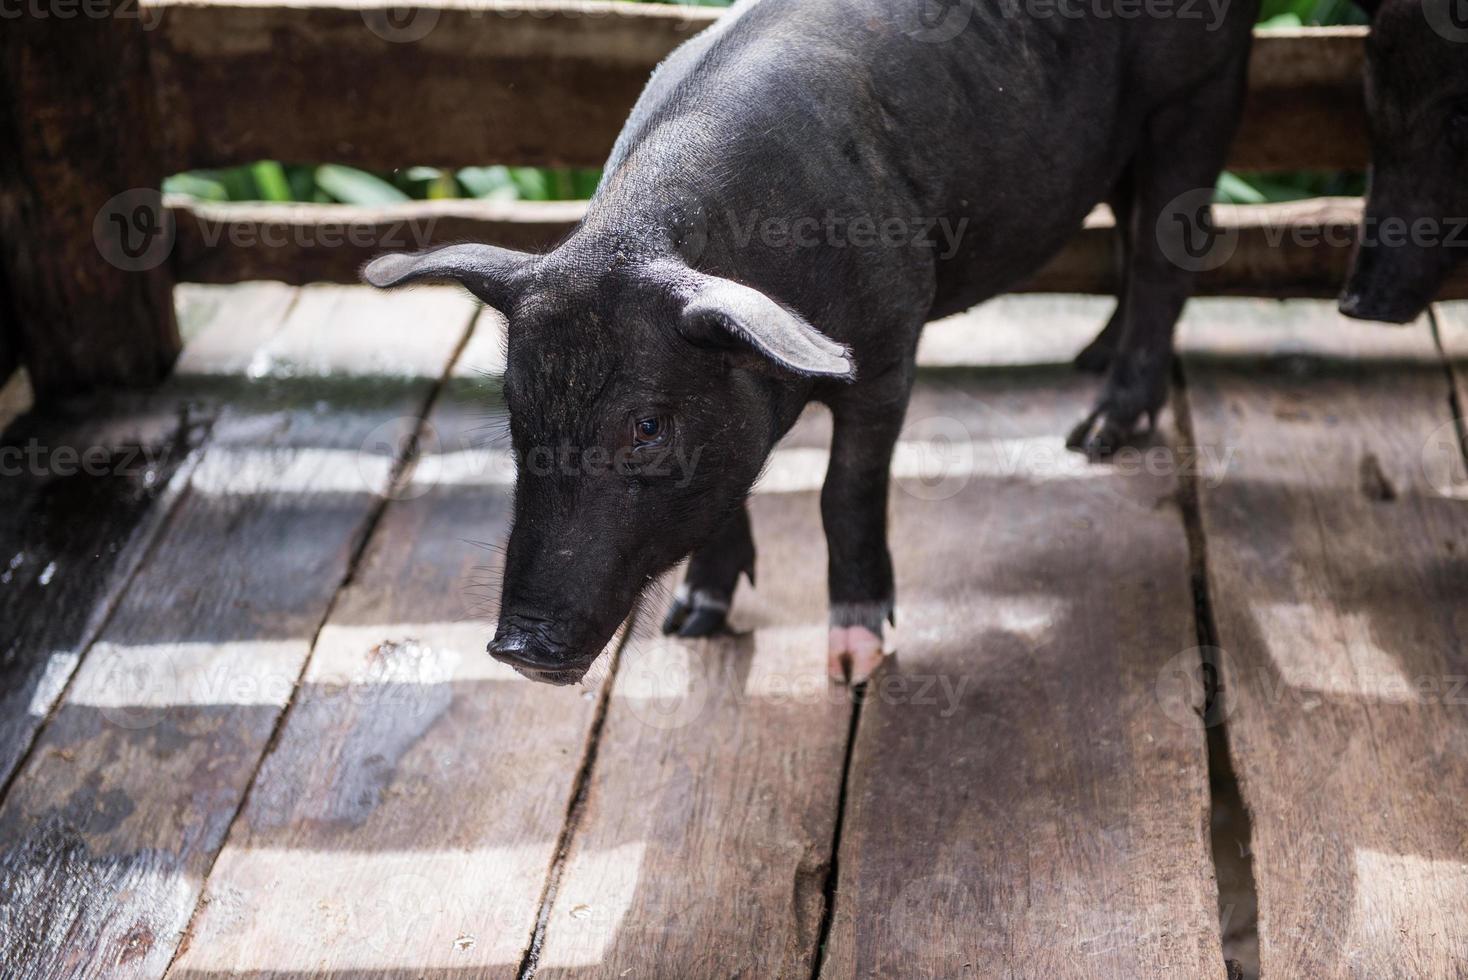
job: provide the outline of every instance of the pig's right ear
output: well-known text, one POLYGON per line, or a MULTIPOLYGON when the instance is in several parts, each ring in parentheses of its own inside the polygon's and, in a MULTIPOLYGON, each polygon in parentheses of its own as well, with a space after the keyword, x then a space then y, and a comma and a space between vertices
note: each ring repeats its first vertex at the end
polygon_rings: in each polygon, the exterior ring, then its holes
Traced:
POLYGON ((849 350, 819 331, 802 317, 753 288, 719 277, 697 274, 683 280, 681 292, 686 299, 679 325, 680 334, 697 345, 738 354, 741 366, 806 376, 852 381, 856 375, 849 350))
POLYGON ((534 257, 528 254, 483 244, 457 244, 417 253, 399 253, 380 256, 365 265, 361 274, 364 281, 379 288, 389 288, 423 282, 458 282, 487 304, 503 312, 512 304, 525 274, 534 257))

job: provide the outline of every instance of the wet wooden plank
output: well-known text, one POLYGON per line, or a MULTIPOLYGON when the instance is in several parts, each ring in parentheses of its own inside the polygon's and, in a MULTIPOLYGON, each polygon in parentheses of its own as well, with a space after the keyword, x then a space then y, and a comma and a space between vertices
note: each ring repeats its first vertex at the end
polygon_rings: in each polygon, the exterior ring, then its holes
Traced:
MULTIPOLYGON (((200 389, 180 379, 149 395, 99 397, 27 416, 6 432, 0 455, 0 634, 0 786, 8 781, 166 519, 191 474, 203 434, 212 421, 213 406, 189 402, 189 393, 200 389)), ((296 290, 259 284, 211 290, 187 289, 179 302, 179 320, 194 340, 182 370, 241 370, 221 356, 221 344, 258 343, 282 323, 296 290), (222 303, 229 303, 230 316, 211 315, 222 303)))
POLYGON ((1224 977, 1207 836, 1207 759, 1192 679, 1198 666, 1184 531, 1175 500, 1175 470, 1188 459, 1184 449, 1128 458, 1114 468, 1093 467, 1062 448, 1062 432, 1087 406, 1094 385, 1059 368, 1026 376, 981 376, 917 392, 898 460, 892 531, 898 580, 897 654, 876 677, 862 711, 852 757, 832 925, 821 976, 1224 977))
POLYGON ((255 352, 242 376, 225 375, 207 386, 231 393, 180 506, 91 651, 0 810, 0 891, 8 905, 0 923, 0 972, 9 977, 161 977, 174 952, 203 882, 301 669, 310 646, 387 482, 402 441, 468 327, 473 309, 459 294, 432 289, 392 297, 331 287, 305 290, 280 329, 255 352))
POLYGON ((486 312, 452 382, 434 407, 427 450, 408 489, 390 504, 352 584, 337 600, 281 734, 213 871, 187 945, 169 977, 329 975, 336 976, 513 976, 524 955, 599 699, 599 681, 566 690, 532 684, 487 657, 500 554, 476 542, 502 543, 512 512, 507 470, 493 440, 500 430, 486 421, 500 406, 496 386, 478 373, 498 366, 500 317, 486 312))
POLYGON ((1468 784, 1468 710, 1462 682, 1468 674, 1468 516, 1462 455, 1452 417, 1447 376, 1425 320, 1404 328, 1345 321, 1325 304, 1212 304, 1199 304, 1184 328, 1188 394, 1196 437, 1232 453, 1228 469, 1203 485, 1201 498, 1211 594, 1225 685, 1222 712, 1245 802, 1253 815, 1253 864, 1258 896, 1261 976, 1323 978, 1459 977, 1468 949, 1468 817, 1461 805, 1461 787, 1468 784))

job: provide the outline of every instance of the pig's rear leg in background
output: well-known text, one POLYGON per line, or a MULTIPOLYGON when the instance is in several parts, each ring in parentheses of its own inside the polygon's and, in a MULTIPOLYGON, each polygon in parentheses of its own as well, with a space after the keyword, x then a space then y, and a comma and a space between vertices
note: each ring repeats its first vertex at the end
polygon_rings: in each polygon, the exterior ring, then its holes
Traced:
POLYGON ((691 556, 683 584, 679 587, 662 626, 663 632, 684 637, 703 637, 723 632, 740 573, 754 583, 755 552, 747 506, 741 503, 736 513, 713 538, 691 556))
POLYGON ((1129 223, 1127 271, 1118 311, 1121 318, 1102 391, 1090 415, 1073 430, 1066 444, 1095 458, 1109 456, 1125 444, 1145 415, 1151 427, 1167 398, 1175 326, 1193 286, 1194 272, 1185 266, 1190 256, 1196 257, 1199 242, 1212 243, 1211 214, 1207 208, 1197 209, 1199 193, 1211 194, 1224 163, 1239 114, 1244 88, 1246 56, 1184 97, 1159 107, 1150 118, 1131 168, 1134 180, 1132 214, 1116 218, 1129 223))
POLYGON ((1115 218, 1116 256, 1116 281, 1120 284, 1117 306, 1103 330, 1075 359, 1076 368, 1084 372, 1100 375, 1105 373, 1110 364, 1126 319, 1125 286, 1131 253, 1131 216, 1133 209, 1135 180, 1132 169, 1128 167, 1107 201, 1115 218))

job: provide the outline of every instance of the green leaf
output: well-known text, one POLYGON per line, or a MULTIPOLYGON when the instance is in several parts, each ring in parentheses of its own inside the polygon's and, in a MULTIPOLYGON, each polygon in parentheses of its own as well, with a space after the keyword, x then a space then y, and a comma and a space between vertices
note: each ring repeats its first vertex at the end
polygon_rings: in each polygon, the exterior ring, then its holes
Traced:
POLYGON ((502 200, 512 200, 520 198, 519 190, 511 176, 508 166, 490 166, 488 167, 469 167, 458 170, 456 176, 458 181, 472 197, 483 199, 502 200))
POLYGON ((361 170, 336 164, 323 164, 316 169, 315 176, 318 187, 341 203, 364 205, 378 205, 410 201, 408 195, 381 178, 361 170))
POLYGON ((274 161, 261 161, 250 165, 250 172, 262 200, 278 202, 291 201, 293 197, 290 187, 283 169, 279 163, 274 161))
POLYGON ((162 188, 165 193, 187 195, 201 200, 216 201, 225 201, 229 199, 227 191, 222 182, 202 172, 181 173, 163 180, 162 188))
POLYGON ((552 199, 552 192, 546 169, 541 168, 521 167, 512 167, 509 172, 522 200, 543 201, 552 199))
POLYGON ((1226 171, 1219 176, 1215 197, 1215 201, 1219 203, 1244 204, 1255 204, 1266 203, 1266 196, 1244 179, 1233 173, 1226 171))

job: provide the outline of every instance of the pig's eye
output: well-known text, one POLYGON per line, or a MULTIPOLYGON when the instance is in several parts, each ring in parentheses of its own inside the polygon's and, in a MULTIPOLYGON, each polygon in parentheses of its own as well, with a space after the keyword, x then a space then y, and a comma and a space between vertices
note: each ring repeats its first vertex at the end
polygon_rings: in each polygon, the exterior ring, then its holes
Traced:
POLYGON ((632 422, 631 440, 633 449, 659 446, 665 444, 671 433, 671 422, 666 415, 648 415, 634 418, 632 422))

